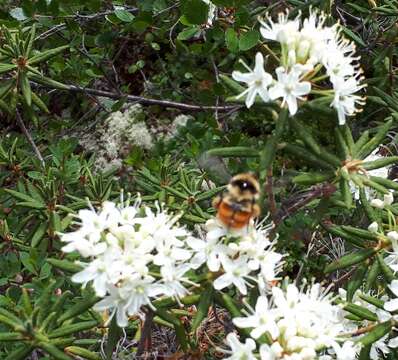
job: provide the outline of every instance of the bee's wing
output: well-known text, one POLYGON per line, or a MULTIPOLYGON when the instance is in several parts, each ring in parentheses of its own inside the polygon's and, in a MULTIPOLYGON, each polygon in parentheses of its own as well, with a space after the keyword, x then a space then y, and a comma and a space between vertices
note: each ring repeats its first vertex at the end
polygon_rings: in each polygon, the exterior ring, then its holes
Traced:
POLYGON ((228 170, 222 158, 217 156, 211 156, 206 153, 201 154, 197 160, 199 166, 208 174, 209 178, 217 184, 224 184, 228 183, 231 178, 231 175, 228 170))

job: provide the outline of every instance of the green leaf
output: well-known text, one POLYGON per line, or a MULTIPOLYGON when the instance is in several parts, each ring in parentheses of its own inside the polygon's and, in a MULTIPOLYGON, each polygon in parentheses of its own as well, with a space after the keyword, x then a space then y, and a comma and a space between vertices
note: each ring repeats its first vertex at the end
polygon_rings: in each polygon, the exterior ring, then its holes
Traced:
POLYGON ((377 321, 378 319, 377 315, 373 312, 361 306, 354 304, 350 303, 344 306, 344 310, 345 310, 359 317, 364 320, 377 321))
POLYGON ((359 190, 360 198, 361 203, 364 211, 366 215, 371 222, 378 222, 379 220, 377 212, 375 210, 370 204, 365 191, 364 188, 360 188, 359 190))
POLYGON ((100 300, 96 296, 92 296, 92 297, 80 301, 73 306, 67 310, 58 318, 57 323, 60 324, 67 320, 83 313, 89 309, 96 303, 100 300))
POLYGON ((2 99, 8 95, 11 90, 15 87, 15 81, 14 79, 11 79, 7 80, 2 80, 0 86, 0 99, 2 99))
POLYGON ((28 75, 29 79, 40 84, 51 87, 52 88, 63 90, 68 90, 71 88, 67 85, 63 84, 59 82, 44 76, 39 76, 37 75, 32 73, 28 73, 28 75))
POLYGON ((68 346, 63 350, 70 354, 79 356, 89 360, 101 360, 102 358, 98 354, 91 351, 87 349, 77 346, 68 346))
POLYGON ((37 63, 39 63, 48 60, 48 59, 57 55, 65 50, 69 48, 69 45, 66 45, 51 49, 50 49, 35 55, 28 60, 28 64, 31 66, 37 63))
POLYGON ((16 331, 25 331, 24 325, 20 319, 12 313, 7 310, 3 308, 0 308, 0 323, 3 323, 7 325, 16 331))
POLYGON ((256 30, 251 30, 247 32, 242 34, 239 39, 239 47, 240 51, 246 51, 257 45, 257 44, 259 40, 259 32, 256 30))
POLYGON ((193 26, 185 29, 181 32, 178 34, 177 39, 182 41, 187 40, 191 38, 197 34, 201 27, 193 26))
POLYGON ((185 17, 189 22, 191 24, 202 24, 207 23, 209 6, 205 2, 201 0, 186 0, 182 2, 182 12, 185 17))
POLYGON ((321 153, 321 149, 320 147, 312 135, 305 127, 302 123, 297 120, 293 118, 291 118, 289 122, 292 127, 293 127, 297 134, 300 138, 308 147, 311 151, 318 155, 322 154, 321 153))
POLYGON ((43 210, 47 207, 45 205, 40 203, 36 201, 31 202, 25 201, 27 202, 20 202, 16 203, 17 206, 29 208, 34 209, 43 210))
POLYGON ((381 235, 377 234, 374 233, 364 229, 362 229, 347 225, 342 225, 341 228, 347 232, 354 235, 364 239, 372 240, 373 241, 379 241, 381 235))
POLYGON ((164 320, 172 324, 173 324, 176 334, 177 339, 183 351, 186 351, 188 348, 188 341, 185 330, 180 320, 173 314, 163 309, 157 309, 156 312, 157 315, 164 320))
POLYGON ((395 276, 393 272, 389 266, 385 263, 383 256, 379 253, 378 255, 377 253, 377 260, 379 264, 381 271, 383 274, 387 282, 390 283, 395 279, 395 276))
POLYGON ((365 47, 367 46, 361 38, 351 30, 348 28, 344 26, 341 27, 344 33, 350 38, 362 46, 365 47))
POLYGON ((29 58, 31 53, 33 44, 35 40, 36 32, 36 26, 35 22, 32 26, 28 36, 28 38, 26 42, 25 54, 26 55, 24 56, 29 58))
POLYGON ((301 159, 307 163, 314 164, 312 165, 317 166, 323 169, 335 171, 336 170, 334 166, 322 159, 318 156, 310 152, 300 145, 292 144, 288 143, 284 145, 283 150, 286 151, 291 154, 295 157, 297 157, 301 159))
POLYGON ((370 345, 374 343, 378 340, 385 336, 387 334, 392 330, 392 325, 391 321, 387 321, 376 326, 368 333, 359 340, 364 346, 370 345))
POLYGON ((201 194, 196 197, 196 201, 198 202, 210 199, 212 198, 225 189, 225 186, 221 186, 207 191, 201 194))
POLYGON ((354 265, 363 261, 367 259, 376 254, 376 250, 372 249, 363 249, 353 253, 344 256, 337 260, 329 264, 325 267, 324 272, 327 273, 346 268, 347 267, 354 265))
POLYGON ((372 170, 380 168, 389 166, 389 165, 398 163, 398 156, 389 156, 391 157, 386 157, 372 161, 364 162, 360 165, 366 170, 372 170))
POLYGON ((350 280, 347 287, 347 301, 351 302, 356 291, 362 286, 364 279, 366 273, 368 268, 368 264, 364 263, 360 265, 359 265, 355 272, 353 276, 350 280))
POLYGON ((226 86, 230 88, 230 89, 238 94, 239 94, 246 90, 245 89, 244 87, 234 80, 232 79, 228 76, 221 74, 220 73, 220 78, 226 86))
POLYGON ((17 67, 17 65, 11 64, 0 64, 0 74, 2 74, 16 69, 17 67))
POLYGON ((116 316, 114 316, 111 321, 110 326, 108 332, 108 337, 105 348, 105 352, 106 358, 107 360, 111 360, 112 358, 113 353, 122 334, 122 330, 118 327, 117 323, 116 316))
POLYGON ((202 291, 198 306, 197 307, 197 311, 194 318, 193 319, 191 327, 191 331, 195 334, 196 331, 199 326, 203 320, 208 314, 208 312, 213 300, 213 286, 212 284, 208 284, 206 288, 202 291))
POLYGON ((31 239, 31 245, 33 248, 38 246, 40 243, 46 232, 48 226, 47 222, 43 222, 39 224, 39 225, 36 229, 31 239))
POLYGON ((298 175, 297 175, 293 178, 293 182, 296 184, 305 185, 312 185, 324 182, 332 179, 335 175, 334 173, 327 173, 329 172, 322 173, 311 172, 307 173, 302 173, 298 175))
POLYGON ((360 238, 357 237, 352 234, 348 233, 341 228, 341 226, 338 226, 334 224, 332 224, 328 222, 322 222, 321 224, 323 228, 324 228, 329 232, 334 235, 342 238, 346 240, 354 245, 358 247, 364 248, 366 243, 365 243, 364 239, 360 238))
POLYGON ((74 273, 81 271, 83 269, 81 265, 79 265, 67 260, 62 260, 51 258, 47 258, 46 261, 50 264, 57 268, 61 269, 61 270, 69 272, 74 273))
POLYGON ((342 159, 344 160, 349 158, 349 154, 350 152, 347 144, 339 128, 337 126, 335 129, 335 134, 336 144, 338 152, 340 159, 342 159))
POLYGON ((371 176, 370 179, 373 183, 376 183, 386 188, 391 189, 398 191, 398 183, 389 179, 383 178, 381 177, 371 176))
POLYGON ((231 147, 215 148, 210 150, 205 153, 210 156, 232 157, 258 157, 259 155, 259 151, 248 147, 241 146, 237 146, 235 147, 231 147))
POLYGON ((90 321, 85 321, 63 326, 51 332, 48 336, 51 339, 55 338, 62 337, 76 333, 86 330, 91 329, 98 325, 98 322, 95 320, 88 320, 90 321))
POLYGON ((6 360, 26 360, 32 351, 33 350, 33 346, 25 344, 23 344, 16 349, 10 353, 8 355, 5 359, 6 360))
POLYGON ((52 343, 46 342, 41 342, 37 345, 50 355, 54 357, 54 359, 59 360, 73 360, 73 358, 72 358, 59 349, 54 345, 52 343))
POLYGON ((371 267, 370 267, 366 281, 365 287, 365 291, 368 292, 372 289, 380 272, 380 266, 378 261, 376 260, 374 260, 371 267))
POLYGON ((128 11, 124 9, 116 9, 114 12, 115 16, 120 20, 124 22, 128 23, 132 22, 135 18, 135 16, 128 11))
MULTIPOLYGON (((20 200, 28 202, 36 202, 36 200, 28 195, 11 189, 4 189, 4 191, 5 191, 14 197, 20 200)), ((43 203, 42 205, 44 205, 43 203)))
POLYGON ((32 91, 32 100, 33 102, 39 109, 48 114, 50 113, 47 107, 44 102, 40 99, 40 97, 36 95, 36 93, 32 91))
POLYGON ((225 35, 225 40, 228 50, 234 53, 238 52, 239 48, 239 40, 237 35, 235 31, 232 27, 230 27, 226 30, 225 35))
POLYGON ((17 332, 1 332, 0 335, 0 342, 11 341, 20 341, 24 339, 25 337, 21 333, 17 332))
POLYGON ((349 183, 345 178, 341 177, 339 181, 340 189, 341 195, 342 193, 343 200, 347 209, 349 209, 353 206, 352 205, 353 202, 351 189, 349 183))
POLYGON ((356 142, 353 149, 353 156, 356 157, 357 157, 358 153, 363 146, 369 141, 369 130, 365 130, 360 137, 356 142))
POLYGON ((390 119, 386 123, 379 127, 379 128, 375 136, 361 147, 362 148, 358 149, 357 158, 362 159, 366 158, 369 154, 381 144, 392 125, 394 120, 390 119))
MULTIPOLYGON (((381 309, 384 309, 384 301, 366 294, 362 293, 359 293, 359 297, 369 303, 381 309)), ((374 262, 377 263, 377 262, 378 261, 374 262)))

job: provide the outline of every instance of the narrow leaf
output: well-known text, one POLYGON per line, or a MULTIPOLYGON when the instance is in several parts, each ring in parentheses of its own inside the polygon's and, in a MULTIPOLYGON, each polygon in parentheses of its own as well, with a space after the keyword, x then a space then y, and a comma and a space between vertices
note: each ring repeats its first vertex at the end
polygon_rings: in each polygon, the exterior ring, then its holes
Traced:
POLYGON ((357 264, 369 258, 375 254, 377 252, 373 249, 368 249, 363 249, 351 254, 346 255, 335 261, 326 266, 324 272, 327 273, 346 268, 347 267, 357 264))

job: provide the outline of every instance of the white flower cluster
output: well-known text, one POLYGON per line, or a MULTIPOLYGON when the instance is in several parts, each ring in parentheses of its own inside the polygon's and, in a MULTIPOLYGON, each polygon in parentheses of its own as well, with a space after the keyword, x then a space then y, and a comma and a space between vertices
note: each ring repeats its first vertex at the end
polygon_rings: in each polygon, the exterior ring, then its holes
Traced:
POLYGON ((215 220, 210 220, 207 226, 207 233, 200 238, 194 236, 191 232, 177 224, 178 216, 172 216, 158 207, 155 212, 138 201, 133 205, 118 206, 111 202, 105 202, 101 210, 97 212, 92 208, 79 211, 80 228, 73 232, 62 234, 61 240, 67 243, 62 250, 68 252, 78 251, 83 258, 88 258, 89 262, 79 263, 85 268, 73 276, 72 280, 85 286, 90 282, 95 290, 96 295, 104 298, 93 307, 98 311, 111 310, 111 319, 116 312, 118 326, 127 326, 128 316, 140 314, 141 307, 145 305, 153 307, 151 300, 161 297, 172 297, 177 300, 191 292, 185 285, 196 286, 189 278, 188 272, 198 269, 205 263, 216 279, 213 286, 218 290, 234 284, 243 295, 247 292, 246 281, 250 279, 260 284, 261 288, 274 279, 281 266, 282 255, 274 252, 266 234, 267 229, 256 230, 252 227, 245 233, 234 234, 240 238, 234 238, 237 243, 227 236, 228 231, 215 220), (249 276, 252 271, 257 277, 249 276))
POLYGON ((179 298, 189 293, 183 284, 191 282, 184 276, 191 266, 187 262, 193 254, 187 248, 187 241, 191 235, 187 230, 176 225, 178 218, 174 217, 159 209, 155 213, 148 207, 140 207, 139 201, 132 206, 118 207, 112 202, 105 202, 101 210, 97 213, 94 209, 88 210, 80 210, 78 216, 81 222, 81 226, 77 231, 61 235, 61 241, 69 243, 61 249, 65 252, 77 251, 84 257, 89 257, 91 261, 87 263, 81 263, 85 269, 71 277, 73 281, 85 285, 91 281, 96 294, 105 298, 95 305, 96 310, 113 309, 112 315, 117 312, 117 321, 120 326, 126 326, 128 319, 127 315, 137 315, 142 305, 151 305, 151 299, 162 295, 179 298))
POLYGON ((150 149, 153 145, 152 136, 143 119, 143 111, 141 105, 137 104, 130 107, 123 112, 117 111, 111 114, 94 132, 85 134, 80 138, 80 143, 86 150, 96 154, 95 159, 95 166, 97 170, 106 171, 115 168, 120 168, 123 163, 123 158, 127 156, 131 150, 132 145, 144 149, 150 149))
POLYGON ((245 344, 241 344, 235 334, 228 334, 227 341, 232 350, 231 355, 228 359, 235 360, 242 359, 239 355, 246 354, 246 359, 254 359, 258 358, 253 353, 256 349, 255 341, 266 335, 271 343, 260 345, 258 351, 262 360, 301 360, 324 359, 354 360, 361 347, 348 340, 344 341, 340 338, 344 333, 346 329, 342 321, 342 308, 332 303, 331 294, 324 290, 320 284, 314 284, 304 289, 298 289, 294 284, 289 284, 285 290, 275 286, 272 290, 272 296, 270 300, 265 296, 259 296, 255 309, 249 307, 250 313, 245 317, 233 318, 234 324, 240 328, 249 328, 251 338, 247 339, 245 344), (324 350, 328 350, 326 355, 324 350))
POLYGON ((264 70, 264 59, 262 53, 257 53, 254 70, 246 66, 250 73, 233 72, 232 76, 235 80, 246 83, 248 88, 237 97, 246 96, 246 104, 248 108, 252 106, 258 94, 265 103, 282 97, 282 106, 287 104, 290 114, 294 115, 298 108, 298 100, 303 100, 311 92, 312 84, 328 79, 334 89, 317 90, 317 92, 329 97, 331 101, 330 105, 336 109, 338 114, 339 124, 345 124, 346 116, 354 115, 358 110, 356 105, 363 105, 363 99, 358 95, 354 95, 365 86, 360 84, 362 78, 358 63, 359 58, 354 56, 355 48, 353 43, 343 38, 341 30, 337 24, 331 27, 325 26, 326 15, 312 10, 309 17, 301 20, 301 14, 289 21, 287 12, 279 14, 278 21, 274 23, 268 15, 266 20, 260 20, 261 25, 260 32, 265 39, 278 42, 281 46, 280 65, 275 71, 277 78, 276 80, 264 70))
POLYGON ((282 260, 283 256, 273 250, 273 243, 269 241, 268 234, 270 227, 262 227, 261 224, 256 228, 251 222, 245 229, 237 230, 228 229, 217 219, 212 219, 207 222, 206 226, 207 232, 204 239, 189 238, 189 244, 196 252, 191 261, 195 269, 205 263, 210 271, 215 272, 222 270, 223 274, 218 277, 214 280, 214 288, 220 290, 233 285, 238 289, 241 294, 246 295, 248 286, 252 286, 255 284, 264 292, 267 288, 268 284, 276 280, 279 272, 282 268, 283 262, 282 260))

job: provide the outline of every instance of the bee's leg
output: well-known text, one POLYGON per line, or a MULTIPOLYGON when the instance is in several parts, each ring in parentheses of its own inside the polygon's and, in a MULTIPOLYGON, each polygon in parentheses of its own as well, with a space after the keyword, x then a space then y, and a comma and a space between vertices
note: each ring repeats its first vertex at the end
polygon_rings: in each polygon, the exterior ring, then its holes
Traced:
POLYGON ((215 197, 212 201, 212 206, 216 209, 218 209, 219 206, 222 201, 222 196, 219 195, 215 197))
POLYGON ((260 214, 261 213, 260 206, 257 204, 253 204, 252 211, 252 216, 253 218, 257 218, 260 214))

